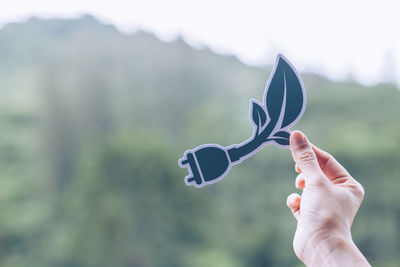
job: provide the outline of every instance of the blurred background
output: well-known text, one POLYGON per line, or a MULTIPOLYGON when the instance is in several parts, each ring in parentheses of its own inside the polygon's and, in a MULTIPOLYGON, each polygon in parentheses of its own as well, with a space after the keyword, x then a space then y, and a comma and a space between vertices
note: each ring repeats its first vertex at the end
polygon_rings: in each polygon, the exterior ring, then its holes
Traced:
POLYGON ((335 1, 334 5, 313 1, 268 3, 259 1, 234 2, 158 1, 136 2, 69 1, 65 4, 40 0, 36 1, 5 1, 0 12, 0 209, 0 266, 210 266, 233 267, 256 266, 303 266, 293 253, 292 244, 296 223, 286 205, 286 196, 296 190, 294 165, 288 150, 270 146, 231 170, 230 174, 221 182, 199 189, 185 186, 184 179, 188 171, 178 168, 177 161, 186 150, 208 142, 226 146, 241 142, 253 134, 248 115, 248 99, 255 98, 261 100, 276 54, 281 51, 300 71, 305 84, 308 99, 306 111, 302 119, 294 128, 304 131, 312 142, 334 155, 365 188, 366 195, 352 228, 353 238, 373 266, 400 266, 400 232, 400 92, 398 86, 400 74, 400 38, 396 31, 400 21, 395 1, 381 1, 377 4, 358 2, 335 1))

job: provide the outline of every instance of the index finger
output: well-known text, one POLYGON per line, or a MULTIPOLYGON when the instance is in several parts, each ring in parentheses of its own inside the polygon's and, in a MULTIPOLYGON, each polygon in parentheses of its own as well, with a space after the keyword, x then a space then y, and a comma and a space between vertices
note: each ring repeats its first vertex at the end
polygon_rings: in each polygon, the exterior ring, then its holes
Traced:
POLYGON ((346 180, 351 177, 347 170, 336 160, 333 156, 319 148, 314 145, 312 145, 312 147, 317 157, 317 159, 321 169, 328 178, 328 179, 332 181, 332 182, 342 180, 346 180))

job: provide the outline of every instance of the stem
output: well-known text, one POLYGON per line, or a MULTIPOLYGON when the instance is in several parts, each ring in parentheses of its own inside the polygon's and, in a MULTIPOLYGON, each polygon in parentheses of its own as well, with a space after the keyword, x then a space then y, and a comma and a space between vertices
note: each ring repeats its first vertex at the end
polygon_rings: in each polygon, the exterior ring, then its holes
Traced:
POLYGON ((227 151, 229 155, 231 163, 232 162, 233 163, 248 155, 257 149, 266 142, 270 140, 269 138, 271 133, 274 128, 275 125, 270 122, 264 130, 264 131, 257 135, 258 129, 256 129, 256 134, 253 139, 249 139, 248 142, 245 143, 237 147, 235 146, 231 148, 227 151))

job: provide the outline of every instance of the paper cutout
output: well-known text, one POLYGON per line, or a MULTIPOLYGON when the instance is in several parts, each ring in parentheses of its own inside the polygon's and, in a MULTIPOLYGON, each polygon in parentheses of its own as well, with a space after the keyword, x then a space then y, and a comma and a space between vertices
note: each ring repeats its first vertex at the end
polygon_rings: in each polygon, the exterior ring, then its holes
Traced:
POLYGON ((290 62, 283 55, 278 54, 272 74, 267 84, 264 94, 264 105, 253 99, 250 100, 250 120, 254 127, 253 135, 244 142, 226 147, 221 146, 217 144, 204 144, 193 149, 185 151, 184 156, 177 162, 181 168, 188 168, 189 175, 185 177, 185 182, 188 186, 192 185, 198 188, 217 182, 225 177, 233 166, 252 156, 257 152, 265 145, 270 144, 274 144, 281 147, 289 147, 290 128, 301 118, 305 110, 306 98, 303 82, 290 62))

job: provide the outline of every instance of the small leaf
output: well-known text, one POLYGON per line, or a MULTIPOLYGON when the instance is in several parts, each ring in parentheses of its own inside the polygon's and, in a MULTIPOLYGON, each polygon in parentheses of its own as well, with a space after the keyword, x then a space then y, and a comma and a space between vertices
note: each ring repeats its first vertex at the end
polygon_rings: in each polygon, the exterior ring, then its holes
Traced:
POLYGON ((267 117, 265 110, 263 109, 261 105, 260 105, 254 101, 252 101, 252 118, 254 125, 260 129, 266 123, 267 117))
POLYGON ((288 146, 290 144, 289 139, 283 138, 275 138, 271 140, 275 141, 277 144, 281 145, 286 146, 288 146))
POLYGON ((299 76, 291 65, 282 55, 278 55, 274 71, 266 89, 265 98, 265 104, 267 108, 267 111, 272 123, 277 124, 281 128, 287 128, 294 124, 300 117, 305 107, 305 92, 299 76))
POLYGON ((274 136, 275 137, 279 137, 287 139, 291 138, 290 137, 290 133, 286 131, 279 131, 275 133, 274 136))

